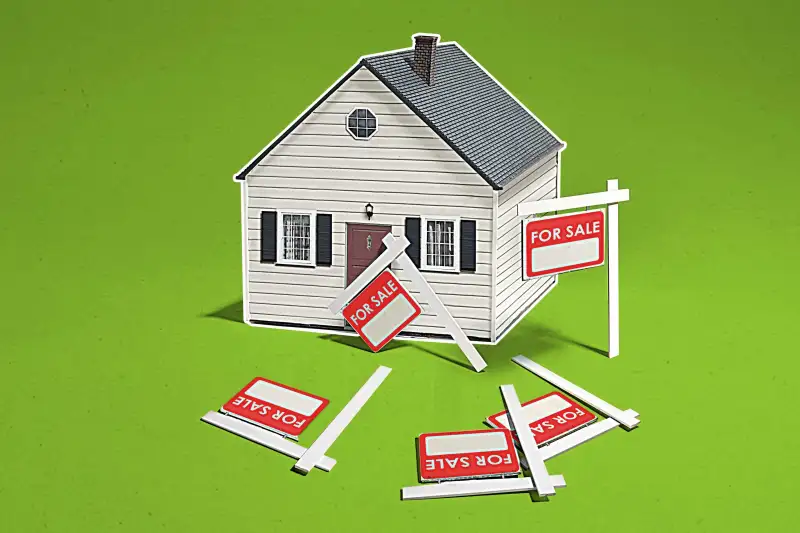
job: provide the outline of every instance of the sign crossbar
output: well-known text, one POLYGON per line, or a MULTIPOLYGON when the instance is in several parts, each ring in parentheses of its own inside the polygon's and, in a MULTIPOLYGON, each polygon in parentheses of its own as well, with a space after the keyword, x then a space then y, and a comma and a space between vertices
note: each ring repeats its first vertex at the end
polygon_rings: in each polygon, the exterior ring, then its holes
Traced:
POLYGON ((606 416, 615 420, 630 430, 639 424, 639 420, 629 411, 623 411, 583 389, 535 362, 521 355, 517 355, 511 359, 517 364, 567 393, 589 405, 606 416))
POLYGON ((530 216, 544 213, 602 205, 611 204, 615 204, 630 200, 630 193, 629 189, 622 189, 620 190, 609 190, 600 192, 529 202, 525 202, 518 204, 517 211, 518 216, 530 216))

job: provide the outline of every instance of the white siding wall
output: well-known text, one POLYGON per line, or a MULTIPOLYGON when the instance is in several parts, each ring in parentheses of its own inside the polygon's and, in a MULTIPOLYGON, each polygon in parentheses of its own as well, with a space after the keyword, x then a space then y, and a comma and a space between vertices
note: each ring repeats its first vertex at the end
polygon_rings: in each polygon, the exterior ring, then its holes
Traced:
MULTIPOLYGON (((346 222, 391 225, 395 236, 404 235, 405 217, 436 216, 455 216, 477 220, 477 273, 425 273, 426 278, 468 336, 485 339, 491 338, 491 314, 492 189, 403 103, 366 69, 361 69, 323 103, 247 175, 246 182, 247 210, 247 284, 250 319, 313 326, 344 326, 344 318, 332 316, 327 307, 345 286, 346 264, 346 222), (260 211, 283 209, 310 209, 333 215, 333 266, 312 268, 260 263, 260 211), (346 115, 356 107, 369 107, 378 118, 378 132, 369 140, 354 140, 345 129, 346 115), (374 216, 368 221, 363 211, 367 203, 374 205, 374 216)), ((423 314, 406 329, 409 333, 446 333, 436 322, 428 306, 422 301, 423 314)), ((395 271, 416 298, 422 299, 401 269, 395 271)))
POLYGON ((496 333, 498 341, 518 319, 532 309, 542 296, 555 282, 555 275, 535 280, 523 281, 522 260, 522 220, 517 216, 516 209, 520 202, 555 198, 557 193, 557 164, 556 151, 532 165, 525 173, 509 187, 500 191, 498 201, 497 241, 496 308, 496 333))

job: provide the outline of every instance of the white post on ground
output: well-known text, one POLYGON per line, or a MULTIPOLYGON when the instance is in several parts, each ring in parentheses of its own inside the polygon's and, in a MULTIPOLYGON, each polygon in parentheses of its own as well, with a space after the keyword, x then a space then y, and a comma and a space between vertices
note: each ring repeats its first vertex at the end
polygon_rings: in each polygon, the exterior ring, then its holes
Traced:
POLYGON ((327 451, 334 442, 341 434, 382 383, 391 371, 388 367, 380 366, 359 390, 297 461, 292 469, 306 475, 315 465, 319 464, 327 451))
MULTIPOLYGON (((608 353, 609 359, 618 356, 620 339, 619 326, 619 225, 618 214, 619 204, 608 204, 608 266, 608 317, 609 339, 608 353)), ((609 192, 618 190, 618 179, 609 179, 606 186, 609 192)))

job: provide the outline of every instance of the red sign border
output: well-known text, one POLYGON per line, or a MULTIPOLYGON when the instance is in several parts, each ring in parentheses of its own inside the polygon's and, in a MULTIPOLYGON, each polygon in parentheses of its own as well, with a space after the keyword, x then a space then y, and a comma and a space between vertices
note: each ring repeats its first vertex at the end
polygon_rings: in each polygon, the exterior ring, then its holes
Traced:
POLYGON ((405 327, 422 314, 422 308, 406 288, 402 284, 394 272, 387 268, 380 273, 346 305, 342 311, 342 314, 348 324, 357 332, 359 336, 375 354, 379 351, 395 338, 405 327), (357 328, 350 321, 348 317, 347 308, 368 289, 377 282, 380 277, 388 273, 396 283, 399 288, 397 292, 397 296, 394 296, 390 302, 397 298, 405 296, 416 311, 379 344, 374 346, 365 336, 361 334, 361 328, 357 328))
POLYGON ((330 401, 325 398, 284 384, 279 382, 262 377, 255 377, 244 387, 221 407, 220 411, 228 415, 288 437, 297 440, 300 434, 313 422, 323 409, 329 405, 330 401), (251 419, 237 413, 226 410, 224 406, 232 401, 238 396, 244 396, 248 398, 254 398, 244 393, 258 381, 263 381, 286 389, 321 401, 320 406, 308 417, 309 423, 296 434, 292 434, 251 419))
MULTIPOLYGON (((596 414, 585 408, 581 408, 593 417, 591 420, 571 428, 560 434, 547 440, 540 442, 536 440, 534 434, 534 439, 538 447, 544 446, 591 424, 596 422, 598 418, 596 414)), ((582 407, 578 402, 559 391, 552 391, 543 395, 521 404, 521 408, 550 396, 555 395, 559 396, 567 401, 573 406, 578 406, 582 407)), ((506 429, 497 422, 497 418, 502 415, 508 412, 504 410, 487 417, 486 422, 490 427, 500 429, 506 429)), ((535 422, 531 421, 529 425, 535 422)))
POLYGON ((506 428, 499 427, 495 428, 445 432, 423 433, 417 438, 419 478, 421 482, 442 482, 450 480, 490 478, 501 477, 512 477, 522 471, 519 457, 514 440, 512 432, 506 428), (429 456, 423 453, 423 438, 431 436, 447 436, 465 434, 470 434, 488 432, 495 432, 499 430, 503 432, 506 438, 506 442, 516 461, 517 468, 516 472, 510 472, 502 474, 488 474, 472 476, 467 476, 440 478, 424 478, 422 472, 422 465, 429 456))
POLYGON ((523 253, 522 257, 523 263, 523 280, 529 280, 551 275, 564 273, 592 268, 603 265, 605 261, 605 254, 607 223, 606 209, 604 208, 582 211, 536 218, 522 221, 522 239, 523 253), (593 237, 586 239, 577 239, 580 240, 586 240, 597 239, 601 242, 599 247, 600 253, 598 260, 578 264, 567 267, 554 268, 542 271, 529 273, 531 262, 529 258, 530 254, 529 250, 534 247, 528 248, 528 224, 546 220, 566 218, 572 216, 576 216, 599 211, 602 215, 603 230, 598 237, 593 237))

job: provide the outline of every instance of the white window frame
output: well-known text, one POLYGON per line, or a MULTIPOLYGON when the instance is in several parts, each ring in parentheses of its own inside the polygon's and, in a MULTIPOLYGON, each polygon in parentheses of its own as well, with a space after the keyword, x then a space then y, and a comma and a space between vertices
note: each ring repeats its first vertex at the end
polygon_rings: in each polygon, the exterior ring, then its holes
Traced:
POLYGON ((356 106, 349 112, 345 116, 345 128, 352 138, 359 141, 368 141, 374 137, 378 133, 379 127, 379 122, 377 114, 370 108, 366 106, 356 106), (365 109, 374 116, 376 121, 375 130, 372 135, 364 138, 358 137, 350 131, 350 128, 348 122, 350 115, 360 109, 365 109))
POLYGON ((421 239, 420 260, 421 270, 441 272, 460 272, 460 217, 444 216, 429 216, 427 217, 421 217, 421 229, 420 227, 421 239), (427 243, 428 245, 427 228, 428 221, 452 222, 454 227, 454 258, 452 267, 437 266, 428 264, 427 243))
POLYGON ((278 210, 277 236, 278 238, 277 254, 276 262, 283 265, 316 266, 316 211, 310 210, 278 210), (309 261, 284 259, 284 224, 283 219, 284 215, 306 215, 310 217, 310 252, 309 261))

